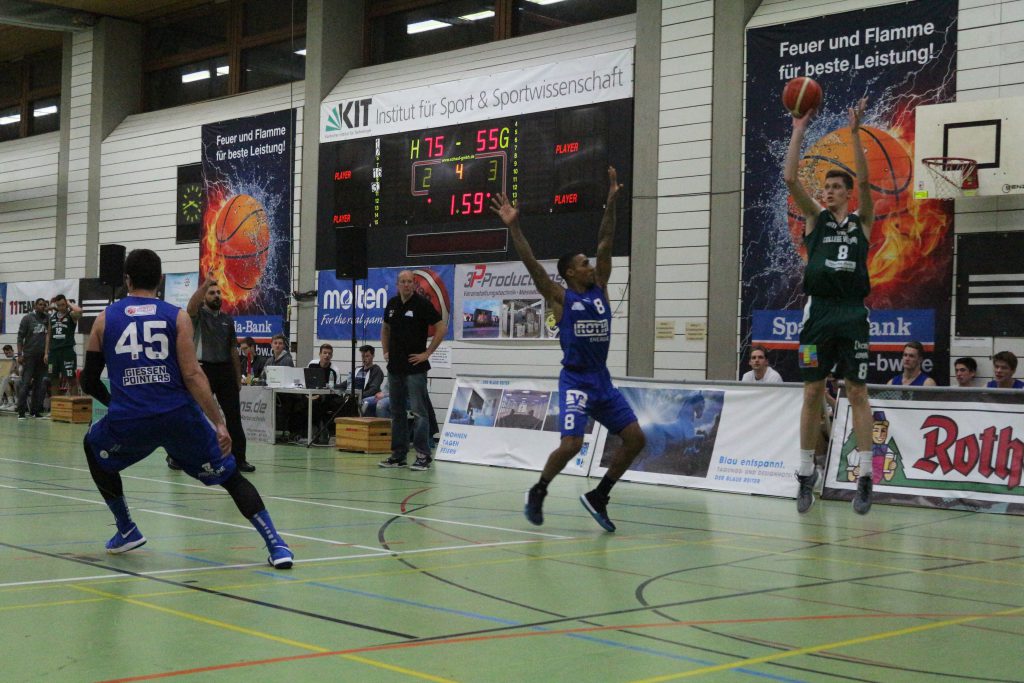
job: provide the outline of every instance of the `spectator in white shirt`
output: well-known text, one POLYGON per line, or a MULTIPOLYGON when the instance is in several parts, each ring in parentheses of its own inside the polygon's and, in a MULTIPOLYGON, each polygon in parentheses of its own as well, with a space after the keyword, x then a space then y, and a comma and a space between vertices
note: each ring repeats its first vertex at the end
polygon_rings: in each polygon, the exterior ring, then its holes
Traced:
POLYGON ((775 370, 770 367, 767 357, 767 349, 763 346, 759 345, 755 345, 751 347, 749 362, 751 369, 742 376, 741 382, 766 383, 782 383, 783 379, 775 370))

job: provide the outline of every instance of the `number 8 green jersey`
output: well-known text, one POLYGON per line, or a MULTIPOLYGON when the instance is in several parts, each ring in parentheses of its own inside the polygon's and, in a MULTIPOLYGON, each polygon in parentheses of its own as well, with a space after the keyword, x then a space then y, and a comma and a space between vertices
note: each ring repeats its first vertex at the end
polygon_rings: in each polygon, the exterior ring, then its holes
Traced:
POLYGON ((859 216, 855 213, 849 213, 841 225, 828 210, 824 209, 817 217, 812 232, 804 237, 804 243, 807 249, 808 261, 804 276, 804 292, 810 296, 845 301, 862 301, 871 292, 867 264, 869 245, 859 216))

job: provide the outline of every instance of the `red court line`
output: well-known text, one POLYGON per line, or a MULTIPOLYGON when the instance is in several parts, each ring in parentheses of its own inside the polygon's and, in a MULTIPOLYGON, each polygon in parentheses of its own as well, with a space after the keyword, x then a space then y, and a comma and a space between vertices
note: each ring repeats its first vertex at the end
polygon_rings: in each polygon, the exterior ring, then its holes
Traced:
POLYGON ((678 621, 641 624, 626 624, 514 633, 498 633, 486 635, 459 637, 372 646, 319 653, 307 653, 289 656, 223 664, 123 678, 103 680, 99 683, 131 683, 238 668, 258 666, 317 658, 431 646, 511 639, 542 636, 565 635, 616 630, 630 630, 703 625, 750 624, 761 623, 842 620, 853 619, 885 619, 906 618, 917 619, 984 618, 1022 618, 1024 614, 1001 615, 981 614, 900 613, 896 614, 866 614, 810 615, 786 617, 678 621))
POLYGON ((407 505, 408 501, 414 497, 419 494, 430 490, 430 486, 413 492, 401 501, 400 511, 404 514, 407 510, 407 505))

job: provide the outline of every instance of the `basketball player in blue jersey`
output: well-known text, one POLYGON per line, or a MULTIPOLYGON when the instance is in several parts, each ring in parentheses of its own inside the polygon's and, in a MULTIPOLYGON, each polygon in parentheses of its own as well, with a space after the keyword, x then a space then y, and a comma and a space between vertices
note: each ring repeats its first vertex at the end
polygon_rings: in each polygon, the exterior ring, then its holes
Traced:
POLYGON ((820 423, 826 377, 834 366, 836 376, 845 377, 857 447, 850 455, 851 464, 860 467, 853 507, 858 514, 868 514, 872 500, 872 417, 866 385, 869 365, 869 320, 864 300, 870 292, 868 257, 874 212, 867 162, 861 139, 861 125, 867 101, 863 99, 848 111, 854 158, 859 210, 851 211, 849 205, 855 177, 837 167, 826 172, 822 193, 823 206, 810 195, 799 179, 799 158, 803 139, 813 111, 793 120, 791 137, 784 163, 783 175, 786 186, 805 219, 803 240, 808 251, 803 288, 807 297, 799 343, 799 363, 804 392, 801 416, 797 508, 800 513, 806 512, 813 503, 813 489, 818 476, 813 459, 820 423))
POLYGON ((519 212, 502 193, 492 200, 492 209, 508 227, 519 255, 558 323, 560 343, 564 354, 559 380, 561 439, 559 446, 549 455, 539 481, 526 493, 525 516, 534 526, 543 524, 542 507, 549 483, 581 449, 588 418, 592 417, 622 439, 622 444, 598 486, 580 497, 580 501, 600 526, 612 533, 616 527, 606 514, 610 491, 645 445, 645 437, 632 410, 620 392, 613 386, 607 366, 612 314, 606 285, 611 272, 617 196, 622 187, 618 183, 615 168, 608 167, 610 186, 605 210, 599 231, 595 265, 582 253, 563 254, 556 268, 568 287, 557 284, 537 260, 522 232, 518 219, 519 212))
POLYGON ((119 472, 163 447, 186 473, 207 485, 221 485, 228 491, 239 510, 261 534, 269 551, 268 563, 278 569, 291 568, 294 554, 279 536, 256 488, 237 471, 227 428, 196 357, 191 320, 181 309, 155 297, 161 277, 161 258, 149 249, 138 249, 128 255, 124 268, 127 297, 107 307, 96 319, 88 341, 81 385, 88 393, 109 408, 108 414, 90 427, 83 444, 92 478, 115 518, 117 531, 106 544, 107 553, 123 553, 146 544, 146 539, 130 516, 119 472), (99 378, 106 365, 111 388, 109 392, 99 378))

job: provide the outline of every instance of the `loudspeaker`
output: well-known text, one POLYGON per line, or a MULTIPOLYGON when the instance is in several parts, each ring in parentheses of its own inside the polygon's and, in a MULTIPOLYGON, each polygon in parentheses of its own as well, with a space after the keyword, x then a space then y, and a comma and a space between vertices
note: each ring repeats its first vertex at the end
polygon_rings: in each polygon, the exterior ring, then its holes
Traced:
POLYGON ((126 254, 126 246, 115 244, 101 244, 100 249, 99 278, 102 284, 109 286, 116 287, 123 285, 124 265, 126 254))
POLYGON ((367 242, 368 232, 366 226, 353 226, 335 229, 335 267, 336 277, 340 279, 366 279, 368 274, 367 257, 367 242))

